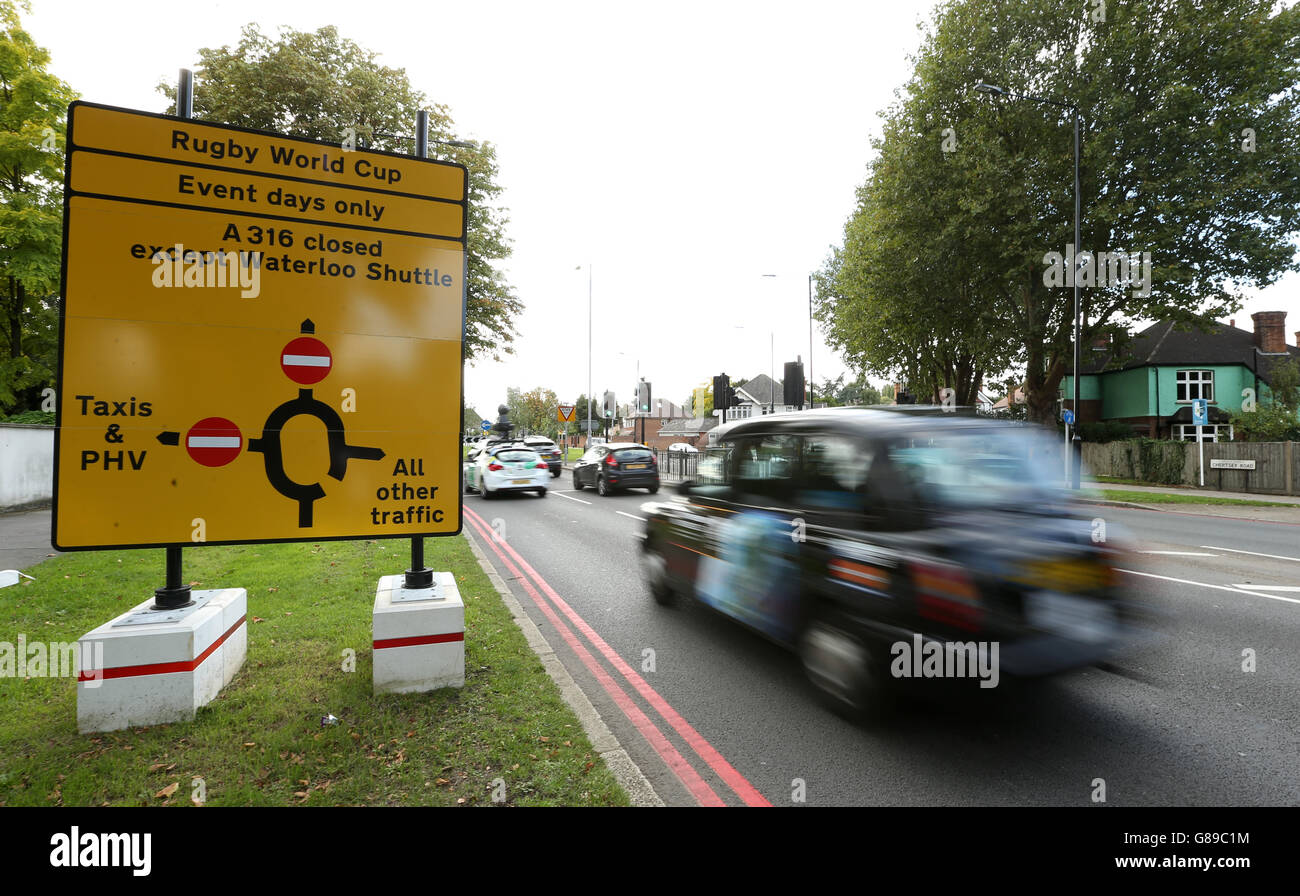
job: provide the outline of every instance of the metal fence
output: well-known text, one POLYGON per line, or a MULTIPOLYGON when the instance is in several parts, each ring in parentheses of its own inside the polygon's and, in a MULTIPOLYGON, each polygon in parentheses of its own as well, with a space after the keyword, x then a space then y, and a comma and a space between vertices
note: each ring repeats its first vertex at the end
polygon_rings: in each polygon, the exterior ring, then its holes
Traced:
POLYGON ((661 479, 682 480, 695 478, 698 461, 703 453, 692 453, 676 451, 670 452, 665 449, 656 449, 655 452, 660 472, 661 479))

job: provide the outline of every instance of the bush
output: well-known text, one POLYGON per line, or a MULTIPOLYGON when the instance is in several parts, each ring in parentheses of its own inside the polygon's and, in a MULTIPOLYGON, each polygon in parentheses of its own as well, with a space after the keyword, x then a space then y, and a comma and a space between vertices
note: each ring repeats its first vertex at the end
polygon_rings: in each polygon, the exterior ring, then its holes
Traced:
POLYGON ((1280 404, 1275 403, 1265 406, 1257 406, 1254 410, 1233 415, 1231 422, 1234 428, 1234 438, 1239 441, 1262 442, 1300 441, 1300 425, 1295 412, 1280 404))
POLYGON ((56 415, 54 412, 50 412, 34 410, 27 410, 4 418, 4 422, 18 424, 30 424, 55 425, 56 415))
POLYGON ((1085 442, 1104 443, 1133 439, 1135 435, 1133 428, 1129 425, 1118 421, 1103 421, 1097 422, 1081 423, 1078 428, 1080 436, 1085 442))
POLYGON ((1179 441, 1168 441, 1142 438, 1128 444, 1124 449, 1129 472, 1128 478, 1138 479, 1155 484, 1176 485, 1184 484, 1183 479, 1187 443, 1179 441))

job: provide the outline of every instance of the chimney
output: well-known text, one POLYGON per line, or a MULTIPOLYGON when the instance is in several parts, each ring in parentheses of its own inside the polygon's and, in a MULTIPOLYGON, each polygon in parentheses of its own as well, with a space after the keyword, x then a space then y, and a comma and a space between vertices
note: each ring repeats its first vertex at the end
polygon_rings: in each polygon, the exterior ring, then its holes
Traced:
POLYGON ((1230 327, 1235 327, 1235 319, 1230 319, 1230 327))
POLYGON ((1255 326, 1255 346, 1261 353, 1272 354, 1281 354, 1286 352, 1285 333, 1285 323, 1286 315, 1285 311, 1256 312, 1250 316, 1255 326))

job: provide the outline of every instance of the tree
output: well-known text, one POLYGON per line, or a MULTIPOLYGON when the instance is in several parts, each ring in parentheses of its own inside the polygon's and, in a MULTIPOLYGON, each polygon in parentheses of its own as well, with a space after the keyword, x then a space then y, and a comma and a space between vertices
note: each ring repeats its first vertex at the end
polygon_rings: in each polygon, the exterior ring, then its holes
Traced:
POLYGON ((77 95, 66 85, 47 71, 49 53, 36 45, 22 27, 15 4, 6 0, 0 3, 0 167, 0 315, 3 319, 0 361, 0 413, 17 405, 35 408, 42 388, 52 383, 57 362, 58 300, 62 230, 62 184, 67 106, 77 95))
POLYGON ((696 388, 688 399, 682 406, 690 410, 692 417, 699 418, 706 418, 712 415, 714 410, 714 399, 712 381, 702 384, 696 388))
POLYGON ((538 387, 526 393, 515 387, 508 387, 507 392, 507 404, 511 422, 516 426, 516 433, 544 435, 553 439, 558 437, 560 428, 557 418, 558 398, 553 390, 538 387))
POLYGON ((481 423, 484 418, 480 416, 476 410, 472 408, 465 408, 463 412, 463 421, 462 428, 465 433, 476 433, 481 432, 481 423))
MULTIPOLYGON (((495 146, 482 140, 467 148, 439 145, 456 139, 454 125, 446 106, 430 104, 425 95, 412 87, 404 70, 379 65, 376 54, 339 35, 332 25, 308 33, 282 28, 278 42, 261 33, 256 24, 245 25, 238 47, 202 48, 195 78, 194 114, 195 118, 280 132, 301 138, 340 143, 354 137, 358 145, 395 152, 412 153, 415 123, 418 110, 429 110, 429 141, 436 156, 465 165, 469 172, 466 254, 466 307, 465 358, 498 360, 513 352, 514 321, 524 307, 495 264, 512 254, 506 233, 507 213, 496 204, 500 197, 495 146)), ((163 82, 158 89, 171 99, 175 110, 175 86, 163 82)))
POLYGON ((966 354, 994 374, 1002 358, 1024 366, 1029 419, 1051 422, 1060 384, 1072 363, 1072 290, 1060 274, 1060 255, 1074 239, 1072 114, 1030 100, 990 99, 972 90, 982 80, 1020 94, 1066 99, 1082 109, 1082 250, 1139 254, 1139 269, 1126 284, 1120 268, 1095 264, 1081 274, 1082 345, 1099 332, 1136 320, 1211 321, 1241 306, 1244 289, 1270 284, 1286 271, 1300 269, 1292 241, 1300 226, 1300 7, 1283 8, 1269 0, 1223 0, 1210 4, 1154 0, 1063 6, 1056 0, 999 3, 953 0, 939 9, 903 96, 889 111, 875 161, 844 240, 820 274, 819 315, 850 360, 873 370, 891 367, 914 385, 936 382, 935 363, 966 354))

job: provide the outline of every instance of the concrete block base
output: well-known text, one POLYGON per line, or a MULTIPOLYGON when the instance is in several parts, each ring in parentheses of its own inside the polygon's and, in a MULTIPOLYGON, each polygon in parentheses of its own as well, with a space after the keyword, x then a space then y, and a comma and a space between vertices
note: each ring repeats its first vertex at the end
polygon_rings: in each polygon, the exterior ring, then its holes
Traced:
POLYGON ((453 575, 448 572, 436 572, 433 588, 414 591, 403 589, 403 575, 385 576, 379 581, 373 611, 373 685, 375 693, 397 693, 420 692, 464 685, 464 605, 453 575))
POLYGON ((79 641, 82 656, 95 657, 94 667, 79 672, 77 701, 78 729, 83 733, 192 720, 198 708, 211 702, 240 669, 247 655, 247 596, 244 588, 192 591, 195 606, 176 611, 152 611, 153 598, 84 635, 79 641))

